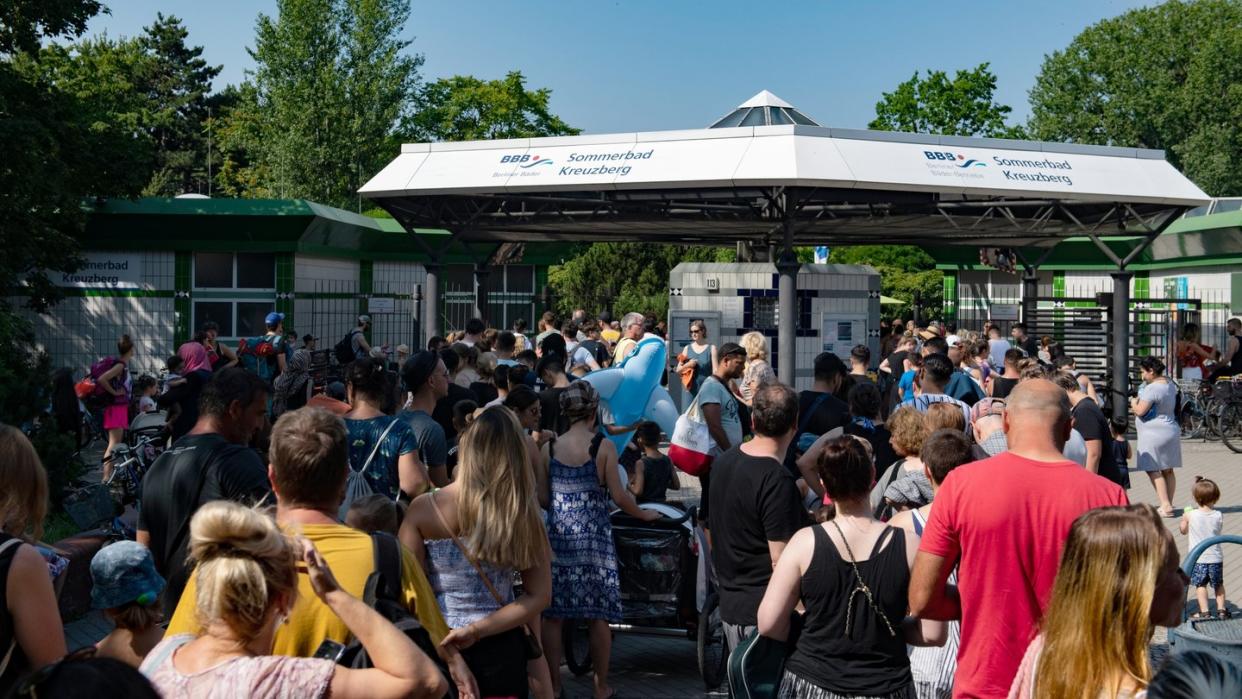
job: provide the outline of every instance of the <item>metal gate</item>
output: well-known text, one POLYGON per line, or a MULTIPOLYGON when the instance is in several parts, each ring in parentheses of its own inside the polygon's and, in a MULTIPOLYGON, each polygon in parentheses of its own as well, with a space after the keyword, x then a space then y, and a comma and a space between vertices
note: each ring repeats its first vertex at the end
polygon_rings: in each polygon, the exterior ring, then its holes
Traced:
POLYGON ((366 294, 360 292, 356 280, 318 280, 311 298, 309 318, 295 317, 298 333, 309 332, 320 338, 320 349, 330 349, 357 325, 358 315, 369 315, 372 323, 367 339, 374 348, 386 346, 394 353, 397 345, 406 344, 415 350, 424 347, 414 299, 415 285, 382 284, 366 294))

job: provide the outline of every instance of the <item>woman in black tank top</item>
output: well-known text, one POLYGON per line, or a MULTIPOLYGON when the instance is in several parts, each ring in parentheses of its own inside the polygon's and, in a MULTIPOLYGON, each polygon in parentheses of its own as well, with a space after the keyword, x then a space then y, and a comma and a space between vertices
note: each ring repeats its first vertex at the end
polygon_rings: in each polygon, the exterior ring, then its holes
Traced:
POLYGON ((758 633, 779 640, 788 640, 793 609, 800 600, 806 608, 801 632, 786 663, 779 694, 781 698, 830 699, 855 696, 913 699, 916 695, 905 645, 939 645, 944 642, 945 627, 942 623, 906 620, 908 583, 915 544, 913 535, 873 519, 868 495, 875 469, 861 440, 847 435, 828 443, 819 460, 816 471, 837 508, 834 519, 797 532, 780 557, 758 612, 758 633))
POLYGON ((991 379, 991 397, 996 398, 1006 398, 1021 379, 996 376, 991 379))

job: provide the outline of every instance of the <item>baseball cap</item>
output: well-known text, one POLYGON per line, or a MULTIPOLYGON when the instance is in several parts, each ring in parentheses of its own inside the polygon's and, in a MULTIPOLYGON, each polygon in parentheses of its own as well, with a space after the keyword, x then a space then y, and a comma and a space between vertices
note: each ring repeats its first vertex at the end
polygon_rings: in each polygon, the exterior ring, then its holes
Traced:
POLYGON ((599 402, 599 394, 589 382, 580 380, 569 383, 571 384, 563 389, 559 397, 559 402, 562 413, 572 421, 575 422, 591 415, 597 410, 599 402))
POLYGON ((426 350, 415 353, 408 358, 402 369, 402 379, 407 390, 417 391, 425 385, 435 370, 440 358, 439 354, 426 350))
POLYGON ((363 324, 370 324, 371 322, 369 315, 358 315, 358 323, 363 324))
POLYGON ((986 397, 976 402, 972 407, 970 415, 972 423, 986 416, 993 415, 1002 415, 1007 401, 1001 398, 986 397))
POLYGON ((947 346, 950 347, 955 347, 963 343, 960 337, 956 335, 952 335, 946 338, 947 346))
POLYGON ((930 339, 934 337, 940 337, 940 334, 933 328, 930 328, 923 330, 918 333, 921 338, 925 340, 930 339))
POLYGON ((285 314, 274 311, 268 314, 265 318, 265 324, 269 326, 273 326, 283 321, 285 317, 285 314))
POLYGON ((154 603, 165 586, 165 580, 156 572, 150 550, 134 541, 120 541, 101 548, 91 560, 90 569, 93 584, 91 594, 92 608, 97 610, 117 608, 134 602, 146 606, 154 603))
POLYGON ((747 355, 746 350, 737 343, 729 342, 721 344, 718 350, 718 357, 722 358, 733 355, 740 355, 744 357, 747 355))

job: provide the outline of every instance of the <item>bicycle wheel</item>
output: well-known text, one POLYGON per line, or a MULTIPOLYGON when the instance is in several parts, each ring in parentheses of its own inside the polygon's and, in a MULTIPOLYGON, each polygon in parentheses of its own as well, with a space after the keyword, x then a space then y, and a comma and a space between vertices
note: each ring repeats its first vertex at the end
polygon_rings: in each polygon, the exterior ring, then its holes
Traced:
POLYGON ((707 691, 716 690, 725 679, 728 654, 728 650, 718 607, 718 596, 713 593, 708 596, 698 621, 697 636, 697 653, 700 673, 707 691))
POLYGON ((589 629, 586 621, 567 619, 563 621, 562 638, 563 657, 570 671, 576 676, 584 676, 592 670, 592 662, 589 641, 589 629))
POLYGON ((1197 399, 1192 397, 1182 404, 1179 416, 1179 421, 1182 439, 1193 439, 1203 436, 1206 420, 1205 412, 1202 405, 1197 399))
POLYGON ((1242 403, 1234 403, 1227 405, 1221 415, 1217 427, 1223 443, 1231 450, 1236 453, 1242 453, 1242 403))

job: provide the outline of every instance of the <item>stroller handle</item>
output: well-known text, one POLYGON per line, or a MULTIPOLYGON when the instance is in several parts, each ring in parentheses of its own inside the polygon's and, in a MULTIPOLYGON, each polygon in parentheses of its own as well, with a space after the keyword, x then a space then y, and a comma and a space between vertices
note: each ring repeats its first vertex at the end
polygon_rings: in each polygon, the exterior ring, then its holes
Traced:
MULTIPOLYGON (((1191 576, 1193 569, 1201 555, 1209 548, 1215 545, 1224 543, 1237 544, 1242 544, 1242 536, 1236 535, 1218 535, 1204 540, 1191 550, 1183 561, 1181 568, 1185 575, 1191 576)), ((1183 622, 1188 618, 1188 612, 1183 609, 1183 622)))

